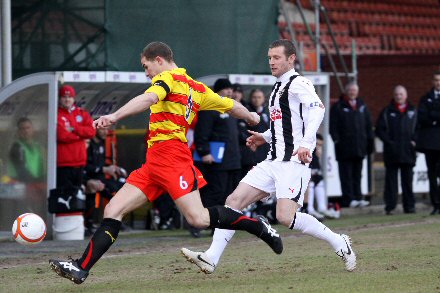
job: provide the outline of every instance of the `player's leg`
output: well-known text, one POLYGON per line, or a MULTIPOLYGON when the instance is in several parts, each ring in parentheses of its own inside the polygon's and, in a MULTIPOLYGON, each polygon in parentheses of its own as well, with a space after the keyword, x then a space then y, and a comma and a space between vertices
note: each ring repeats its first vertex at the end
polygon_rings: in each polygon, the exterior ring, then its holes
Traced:
MULTIPOLYGON (((274 181, 269 172, 270 166, 267 162, 264 162, 259 164, 249 172, 235 190, 226 200, 226 205, 234 209, 238 212, 249 205, 267 196, 271 191, 275 191, 274 181)), ((231 238, 232 238, 236 230, 222 229, 215 229, 213 240, 209 249, 205 252, 194 252, 185 248, 182 249, 182 253, 187 257, 187 259, 199 266, 202 271, 206 273, 212 273, 219 261, 222 254, 231 238)))
MULTIPOLYGON (((190 262, 194 263, 204 272, 208 274, 213 273, 228 243, 234 235, 235 230, 223 229, 215 229, 212 242, 210 248, 205 252, 197 252, 184 248, 181 250, 183 254, 190 262)), ((267 194, 256 188, 245 183, 241 182, 231 195, 226 199, 226 205, 232 208, 237 212, 241 213, 240 211, 250 204, 260 199, 264 198, 267 194)))
POLYGON ((310 170, 305 166, 290 161, 288 164, 279 165, 279 169, 275 170, 279 178, 293 178, 293 180, 277 180, 277 220, 283 225, 292 230, 297 230, 303 233, 328 242, 333 248, 345 261, 347 270, 353 270, 356 265, 356 260, 355 255, 351 248, 348 236, 338 234, 333 232, 326 226, 320 222, 313 216, 297 211, 302 204, 304 199, 305 187, 308 183, 310 178, 310 170))
POLYGON ((272 246, 266 237, 266 234, 270 234, 267 230, 266 226, 258 219, 256 219, 245 216, 240 212, 228 206, 217 206, 204 208, 201 202, 200 195, 198 190, 195 190, 187 194, 176 199, 175 202, 179 209, 190 225, 199 228, 217 228, 237 230, 244 230, 260 238, 269 244, 277 253, 281 253, 281 251, 276 251, 278 248, 272 246))
POLYGON ((66 261, 50 260, 50 265, 58 274, 71 280, 78 284, 82 283, 88 275, 88 272, 92 267, 110 247, 115 241, 118 235, 120 229, 123 216, 147 202, 147 198, 143 192, 133 185, 126 183, 109 202, 104 211, 104 218, 100 226, 94 234, 81 258, 77 260, 66 261))
MULTIPOLYGON (((241 182, 237 187, 233 193, 228 197, 226 201, 226 205, 232 207, 238 211, 242 210, 251 204, 267 196, 266 193, 256 188, 251 186, 246 183, 241 182)), ((208 257, 217 265, 220 259, 220 258, 229 242, 235 233, 235 230, 215 229, 213 240, 209 249, 205 252, 208 257)))

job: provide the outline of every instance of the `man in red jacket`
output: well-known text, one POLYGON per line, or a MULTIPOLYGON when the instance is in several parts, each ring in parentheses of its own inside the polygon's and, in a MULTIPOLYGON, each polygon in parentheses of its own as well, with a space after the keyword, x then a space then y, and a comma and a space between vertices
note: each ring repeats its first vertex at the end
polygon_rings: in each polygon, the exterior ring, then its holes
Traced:
POLYGON ((85 140, 95 137, 95 130, 93 126, 93 121, 89 113, 75 105, 75 98, 76 94, 74 88, 68 85, 63 85, 59 90, 59 101, 57 127, 57 188, 74 188, 78 189, 81 187, 83 175, 83 169, 86 165, 87 157, 86 144, 85 140))

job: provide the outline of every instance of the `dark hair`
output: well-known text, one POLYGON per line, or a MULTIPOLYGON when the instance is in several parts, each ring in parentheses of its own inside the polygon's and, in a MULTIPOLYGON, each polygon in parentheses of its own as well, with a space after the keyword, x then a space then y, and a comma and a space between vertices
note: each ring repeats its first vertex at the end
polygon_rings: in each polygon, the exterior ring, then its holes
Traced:
POLYGON ((19 118, 16 124, 17 128, 18 127, 23 123, 28 122, 32 124, 32 122, 29 118, 25 117, 20 117, 22 118, 19 118))
POLYGON ((213 89, 214 92, 217 93, 224 89, 229 88, 233 89, 231 88, 233 87, 229 79, 225 78, 219 78, 221 79, 217 79, 214 84, 213 89))
POLYGON ((170 47, 166 44, 162 42, 151 42, 144 48, 141 54, 141 56, 145 57, 148 60, 152 60, 158 56, 163 58, 164 59, 169 62, 173 62, 173 53, 170 47))
POLYGON ((288 57, 294 54, 296 55, 296 49, 293 43, 290 41, 286 39, 281 39, 273 42, 269 47, 269 49, 270 49, 278 47, 284 47, 284 54, 288 57))
POLYGON ((319 140, 324 140, 323 136, 319 133, 316 133, 316 139, 319 140))
POLYGON ((259 88, 255 88, 253 89, 252 89, 249 95, 249 98, 252 98, 253 94, 257 92, 262 92, 264 96, 264 92, 259 88))
POLYGON ((439 71, 436 71, 433 73, 433 77, 437 75, 440 75, 440 70, 437 70, 439 71))

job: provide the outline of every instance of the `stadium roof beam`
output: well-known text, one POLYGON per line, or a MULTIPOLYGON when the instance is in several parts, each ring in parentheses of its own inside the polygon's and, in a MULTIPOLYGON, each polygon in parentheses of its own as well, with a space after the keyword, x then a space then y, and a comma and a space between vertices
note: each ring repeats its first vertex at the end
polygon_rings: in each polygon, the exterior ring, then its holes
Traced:
POLYGON ((14 78, 36 71, 77 70, 104 70, 107 56, 105 42, 106 30, 104 26, 105 10, 105 0, 99 0, 90 4, 86 1, 52 0, 29 0, 13 2, 12 6, 14 31, 12 42, 13 46, 14 78))
POLYGON ((62 69, 72 61, 79 53, 85 49, 92 43, 100 36, 104 33, 105 33, 105 29, 103 28, 102 28, 91 37, 81 46, 74 52, 61 64, 56 68, 58 68, 62 69))

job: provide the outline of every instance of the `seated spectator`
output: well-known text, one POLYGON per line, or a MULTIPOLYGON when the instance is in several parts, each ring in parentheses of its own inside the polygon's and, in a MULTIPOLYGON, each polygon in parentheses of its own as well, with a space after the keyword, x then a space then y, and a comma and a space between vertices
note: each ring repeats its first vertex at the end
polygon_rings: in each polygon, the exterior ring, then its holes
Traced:
POLYGON ((35 131, 31 120, 26 117, 21 117, 17 123, 17 134, 18 138, 12 145, 10 149, 8 171, 10 177, 15 180, 25 183, 43 181, 45 174, 45 167, 43 155, 43 150, 40 144, 35 139, 35 131))
POLYGON ((105 141, 108 134, 108 129, 97 129, 96 136, 91 139, 87 151, 87 163, 85 169, 85 173, 84 180, 86 188, 86 211, 84 216, 86 229, 86 235, 93 234, 93 216, 95 208, 95 196, 98 191, 102 197, 110 199, 112 195, 120 189, 125 182, 126 172, 123 168, 115 165, 106 165, 105 145, 105 141))
POLYGON ((321 158, 323 142, 323 136, 320 134, 316 134, 316 147, 312 155, 312 162, 310 163, 311 173, 311 178, 309 183, 307 212, 319 220, 323 220, 325 218, 339 218, 339 213, 334 210, 328 210, 328 201, 327 196, 325 190, 325 186, 324 179, 322 175, 320 160, 321 158), (315 201, 318 209, 319 210, 315 210, 315 201))

